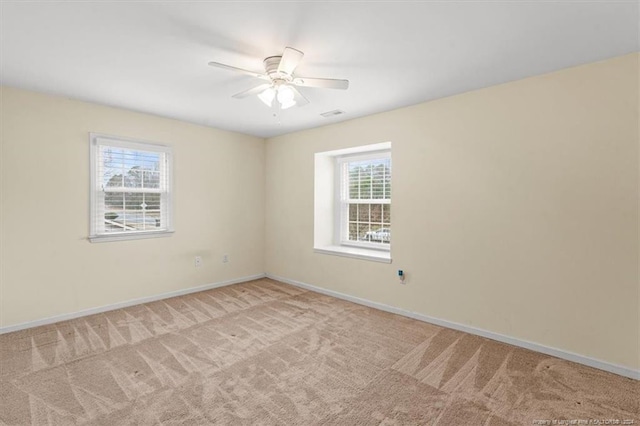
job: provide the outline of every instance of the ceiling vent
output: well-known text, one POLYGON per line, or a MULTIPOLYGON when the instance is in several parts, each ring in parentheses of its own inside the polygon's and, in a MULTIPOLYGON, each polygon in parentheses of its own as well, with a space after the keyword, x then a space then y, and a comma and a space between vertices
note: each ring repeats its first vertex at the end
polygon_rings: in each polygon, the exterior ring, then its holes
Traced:
POLYGON ((336 116, 345 114, 345 112, 341 110, 335 109, 337 110, 334 110, 322 113, 320 115, 326 118, 336 116))

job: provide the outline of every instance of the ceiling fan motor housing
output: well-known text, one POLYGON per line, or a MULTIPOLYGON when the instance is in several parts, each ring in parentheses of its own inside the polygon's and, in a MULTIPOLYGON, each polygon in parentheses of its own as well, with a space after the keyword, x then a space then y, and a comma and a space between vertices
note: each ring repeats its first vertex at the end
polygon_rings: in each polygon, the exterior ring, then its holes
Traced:
POLYGON ((284 72, 278 71, 282 56, 272 56, 264 59, 263 61, 266 73, 271 79, 274 83, 279 82, 292 82, 292 76, 284 72))

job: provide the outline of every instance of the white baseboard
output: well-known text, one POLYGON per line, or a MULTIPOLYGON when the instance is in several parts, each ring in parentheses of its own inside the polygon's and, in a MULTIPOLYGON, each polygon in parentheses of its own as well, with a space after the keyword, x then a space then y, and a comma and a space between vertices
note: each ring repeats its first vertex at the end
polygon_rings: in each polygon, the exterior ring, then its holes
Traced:
POLYGON ((637 370, 563 350, 546 346, 536 343, 457 323, 432 317, 364 299, 293 280, 267 273, 266 277, 309 290, 370 307, 444 327, 460 331, 516 346, 602 370, 640 381, 640 370, 637 370))
POLYGON ((630 378, 640 381, 640 371, 567 351, 481 329, 437 318, 349 295, 267 273, 243 277, 235 279, 144 297, 74 312, 8 326, 0 327, 0 334, 6 333, 77 318, 169 298, 245 282, 266 277, 302 288, 384 311, 400 315, 436 325, 476 335, 538 352, 630 378))
POLYGON ((258 279, 265 278, 267 274, 257 274, 259 275, 248 276, 230 280, 207 284, 200 286, 188 288, 130 300, 93 308, 81 310, 76 312, 58 315, 42 319, 1 327, 0 328, 0 334, 2 334, 25 329, 77 318, 119 309, 136 305, 188 294, 202 291, 231 285, 258 279))

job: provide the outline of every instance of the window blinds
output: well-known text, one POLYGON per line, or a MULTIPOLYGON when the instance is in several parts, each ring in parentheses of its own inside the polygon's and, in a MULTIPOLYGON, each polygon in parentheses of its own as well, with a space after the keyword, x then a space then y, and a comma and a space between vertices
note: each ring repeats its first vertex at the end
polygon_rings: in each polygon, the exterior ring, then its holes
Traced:
POLYGON ((93 177, 92 188, 92 232, 93 236, 157 232, 171 230, 170 201, 170 151, 168 147, 156 145, 108 138, 97 137, 92 140, 93 177))
POLYGON ((390 244, 391 234, 391 160, 389 152, 357 157, 348 157, 340 159, 341 167, 341 219, 342 227, 341 238, 343 243, 361 243, 381 245, 390 244))

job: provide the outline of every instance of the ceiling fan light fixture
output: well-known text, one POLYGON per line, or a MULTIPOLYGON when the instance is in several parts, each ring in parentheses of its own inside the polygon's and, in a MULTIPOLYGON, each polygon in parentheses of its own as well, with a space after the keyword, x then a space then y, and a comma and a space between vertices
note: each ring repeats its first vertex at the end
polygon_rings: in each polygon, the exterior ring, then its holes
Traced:
POLYGON ((297 104, 294 99, 295 95, 291 87, 287 85, 279 85, 277 92, 277 100, 281 107, 281 109, 287 109, 297 104))
POLYGON ((274 98, 276 97, 276 93, 274 89, 271 87, 269 87, 262 92, 258 94, 259 99, 268 106, 271 107, 273 104, 274 98))
POLYGON ((285 109, 290 108, 296 104, 295 98, 295 94, 292 88, 288 86, 283 84, 278 87, 278 93, 277 97, 280 108, 285 109))
POLYGON ((217 62, 209 62, 210 66, 226 69, 259 78, 268 82, 247 90, 234 94, 232 98, 242 99, 256 94, 262 102, 269 107, 275 107, 282 110, 297 106, 303 106, 309 103, 308 99, 298 90, 296 86, 347 90, 350 81, 346 80, 319 78, 303 78, 293 74, 304 55, 301 51, 287 46, 281 56, 271 56, 264 59, 265 73, 259 73, 217 62))
POLYGON ((287 85, 281 85, 278 87, 278 91, 277 98, 278 96, 278 101, 282 103, 285 102, 290 101, 294 99, 294 93, 292 89, 287 85))

